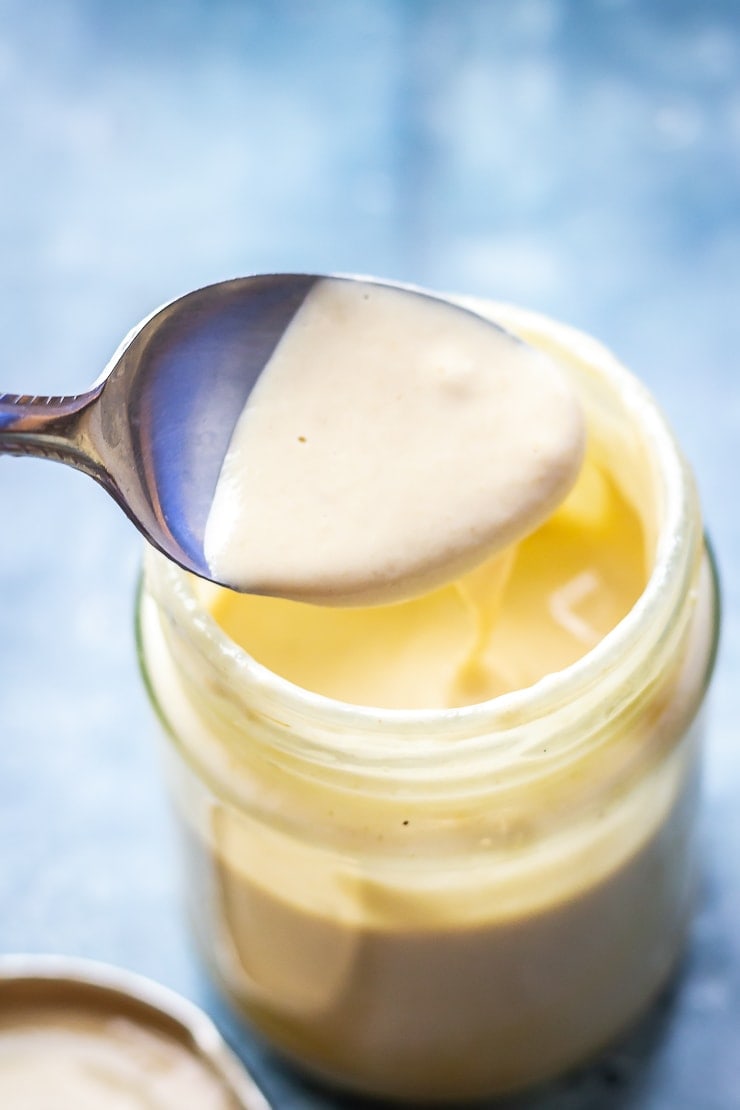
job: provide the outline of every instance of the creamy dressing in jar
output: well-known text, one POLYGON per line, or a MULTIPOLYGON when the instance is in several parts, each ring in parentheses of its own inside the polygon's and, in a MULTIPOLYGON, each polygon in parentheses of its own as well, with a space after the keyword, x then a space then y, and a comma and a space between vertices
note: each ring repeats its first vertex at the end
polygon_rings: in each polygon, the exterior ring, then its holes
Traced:
POLYGON ((574 487, 517 547, 448 585, 404 603, 343 611, 270 598, 237 597, 193 579, 150 551, 138 615, 142 663, 152 697, 169 736, 168 765, 186 853, 188 903, 201 948, 223 987, 270 1042, 311 1072, 364 1093, 429 1102, 506 1092, 559 1073, 598 1049, 641 1012, 668 978, 683 946, 693 901, 699 709, 711 670, 717 626, 716 600, 692 478, 664 421, 647 393, 599 344, 572 330, 508 306, 474 304, 557 362, 583 411, 588 432, 585 459, 574 487))

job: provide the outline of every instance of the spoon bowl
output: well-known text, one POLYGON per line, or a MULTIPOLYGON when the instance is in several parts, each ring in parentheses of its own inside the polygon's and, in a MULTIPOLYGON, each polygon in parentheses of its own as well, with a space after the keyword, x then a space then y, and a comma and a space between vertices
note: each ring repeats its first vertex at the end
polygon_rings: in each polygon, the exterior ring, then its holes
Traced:
POLYGON ((67 463, 96 479, 120 505, 149 543, 190 572, 212 579, 203 551, 203 536, 220 469, 236 422, 252 390, 286 328, 319 277, 299 274, 274 274, 233 279, 191 292, 157 310, 127 335, 97 382, 85 393, 58 397, 0 394, 0 453, 43 457, 67 463))

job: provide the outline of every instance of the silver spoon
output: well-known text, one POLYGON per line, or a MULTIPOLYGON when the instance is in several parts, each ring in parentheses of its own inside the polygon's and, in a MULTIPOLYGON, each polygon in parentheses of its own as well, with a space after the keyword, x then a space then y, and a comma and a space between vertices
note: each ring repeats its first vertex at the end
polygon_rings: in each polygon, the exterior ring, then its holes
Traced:
MULTIPOLYGON (((248 589, 238 577, 235 585, 213 573, 204 549, 214 497, 235 429, 251 393, 294 317, 316 285, 327 279, 320 275, 274 274, 247 277, 208 286, 177 299, 149 316, 126 337, 99 380, 85 393, 63 397, 0 396, 0 454, 41 456, 64 462, 94 477, 114 498, 150 543, 188 571, 231 588, 248 589)), ((484 551, 475 527, 469 528, 471 552, 455 550, 454 571, 461 571, 469 555, 484 557, 496 551, 492 541, 512 542, 512 529, 529 529, 541 519, 543 507, 562 499, 576 475, 581 457, 580 417, 575 399, 571 402, 553 378, 554 392, 545 394, 566 417, 549 447, 549 475, 545 485, 540 474, 546 447, 535 420, 533 445, 525 438, 505 468, 492 466, 489 499, 494 509, 490 534, 483 529, 484 551), (500 514, 495 485, 503 483, 509 496, 510 470, 530 494, 515 501, 513 512, 500 514)), ((397 600, 419 576, 425 584, 450 566, 417 567, 413 561, 400 580, 385 584, 397 600)), ((417 288, 359 277, 338 276, 331 282, 386 287, 439 306, 440 298, 417 288)), ((541 355, 488 319, 486 325, 527 361, 541 355)), ((482 323, 475 311, 445 301, 446 310, 482 323)), ((545 380, 540 369, 526 380, 539 391, 545 380)), ((340 604, 333 581, 329 603, 340 604)), ((512 393, 515 418, 521 398, 512 393)), ((360 596, 353 586, 348 604, 360 596)), ((458 497, 454 482, 447 495, 458 497)), ((325 597, 324 586, 311 597, 325 597)), ((417 489, 412 483, 409 496, 416 498, 417 489)), ((367 584, 375 590, 375 576, 367 584)))
POLYGON ((280 274, 246 277, 212 285, 190 293, 157 310, 127 336, 96 383, 83 394, 50 397, 0 394, 0 454, 36 456, 61 461, 93 477, 110 493, 149 542, 181 566, 204 578, 212 578, 203 550, 204 532, 218 476, 236 423, 250 393, 290 321, 319 277, 314 275, 280 274))

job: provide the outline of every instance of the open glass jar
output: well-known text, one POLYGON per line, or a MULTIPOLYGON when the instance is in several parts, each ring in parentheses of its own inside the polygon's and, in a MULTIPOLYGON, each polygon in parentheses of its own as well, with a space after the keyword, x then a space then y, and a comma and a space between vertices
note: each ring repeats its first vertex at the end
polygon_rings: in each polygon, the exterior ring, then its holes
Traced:
POLYGON ((526 312, 474 303, 563 362, 584 404, 592 444, 641 517, 650 564, 646 589, 625 618, 579 661, 531 686, 480 704, 452 710, 388 710, 353 706, 305 691, 264 668, 229 639, 209 613, 212 588, 148 551, 139 603, 139 642, 143 673, 165 731, 170 786, 184 842, 188 907, 202 951, 229 996, 273 1046, 317 1076, 364 1093, 427 1102, 512 1091, 553 1075, 595 1052, 639 1014, 669 977, 686 935, 694 892, 700 708, 712 667, 718 623, 716 587, 706 553, 694 484, 664 420, 643 388, 593 340, 526 312))

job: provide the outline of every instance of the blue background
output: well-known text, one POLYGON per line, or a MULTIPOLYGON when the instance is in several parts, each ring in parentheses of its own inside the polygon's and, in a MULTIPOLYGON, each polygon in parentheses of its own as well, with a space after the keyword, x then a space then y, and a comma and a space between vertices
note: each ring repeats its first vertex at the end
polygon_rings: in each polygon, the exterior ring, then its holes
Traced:
MULTIPOLYGON (((0 0, 0 385, 7 391, 69 394, 90 385, 130 326, 163 301, 213 280, 264 270, 357 271, 521 302, 592 331, 614 348, 658 395, 694 464, 724 577, 725 619, 721 659, 712 701, 704 803, 705 879, 691 954, 679 990, 641 1030, 597 1065, 551 1091, 515 1104, 530 1110, 729 1110, 740 1105, 740 764, 735 745, 740 708, 738 587, 740 583, 737 442, 740 418, 740 5, 732 0, 418 0, 151 0, 147 4, 96 0, 0 0)), ((176 869, 150 714, 135 666, 131 605, 139 560, 139 538, 106 495, 82 475, 45 462, 0 458, 0 951, 56 951, 110 960, 152 976, 198 1000, 229 1024, 194 959, 180 913, 176 869)), ((238 1041, 279 1110, 349 1106, 302 1087, 239 1034, 238 1041)))

